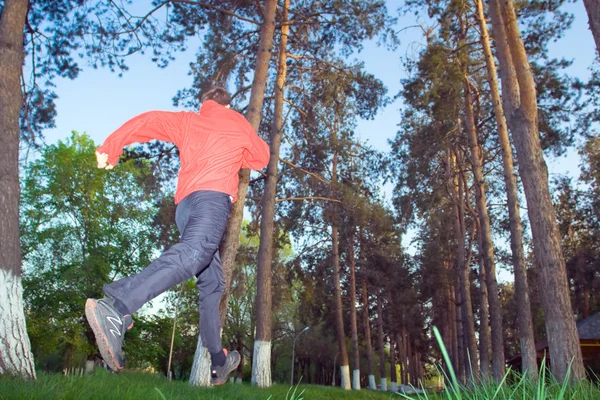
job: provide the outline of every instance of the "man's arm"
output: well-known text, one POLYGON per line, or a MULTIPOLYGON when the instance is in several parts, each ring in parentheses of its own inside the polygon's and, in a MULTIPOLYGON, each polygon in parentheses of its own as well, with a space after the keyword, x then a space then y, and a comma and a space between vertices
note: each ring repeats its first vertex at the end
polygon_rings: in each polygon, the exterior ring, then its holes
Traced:
POLYGON ((122 152, 124 147, 133 143, 144 143, 153 140, 159 140, 173 143, 177 145, 184 132, 184 123, 187 112, 178 112, 150 111, 139 115, 129 120, 114 132, 107 138, 102 146, 98 147, 96 154, 99 168, 110 169, 116 165, 122 152))
POLYGON ((258 136, 250 124, 248 124, 248 134, 250 138, 250 146, 244 151, 243 158, 242 168, 249 168, 255 170, 260 170, 267 166, 270 158, 270 149, 268 144, 258 136))

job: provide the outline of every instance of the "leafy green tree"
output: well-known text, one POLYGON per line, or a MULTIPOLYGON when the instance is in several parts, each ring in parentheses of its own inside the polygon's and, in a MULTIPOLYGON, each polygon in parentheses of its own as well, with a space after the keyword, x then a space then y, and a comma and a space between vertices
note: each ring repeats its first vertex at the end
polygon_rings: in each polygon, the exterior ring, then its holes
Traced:
POLYGON ((151 261, 157 250, 152 224, 156 209, 150 200, 145 186, 151 173, 147 163, 130 160, 110 174, 96 167, 94 154, 96 145, 87 135, 74 132, 68 140, 46 147, 38 160, 28 163, 24 171, 21 211, 21 239, 25 269, 24 278, 24 291, 31 338, 34 352, 48 353, 51 348, 61 349, 64 355, 63 367, 69 366, 76 352, 93 356, 93 340, 83 316, 82 308, 86 298, 101 296, 103 283, 137 272, 151 261))

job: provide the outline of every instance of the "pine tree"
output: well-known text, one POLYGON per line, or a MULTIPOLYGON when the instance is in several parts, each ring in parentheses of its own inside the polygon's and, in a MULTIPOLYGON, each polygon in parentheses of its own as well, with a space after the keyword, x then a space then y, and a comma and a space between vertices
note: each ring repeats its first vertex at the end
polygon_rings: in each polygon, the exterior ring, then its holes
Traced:
POLYGON ((539 269, 540 286, 546 321, 546 327, 553 373, 557 379, 564 380, 569 370, 571 379, 582 379, 585 373, 574 319, 572 314, 565 266, 556 223, 554 211, 548 187, 548 173, 542 153, 537 125, 538 117, 536 90, 531 70, 520 33, 512 0, 493 0, 490 4, 490 13, 499 62, 502 85, 503 103, 508 126, 512 133, 519 163, 519 173, 523 182, 531 225, 536 259, 539 269))

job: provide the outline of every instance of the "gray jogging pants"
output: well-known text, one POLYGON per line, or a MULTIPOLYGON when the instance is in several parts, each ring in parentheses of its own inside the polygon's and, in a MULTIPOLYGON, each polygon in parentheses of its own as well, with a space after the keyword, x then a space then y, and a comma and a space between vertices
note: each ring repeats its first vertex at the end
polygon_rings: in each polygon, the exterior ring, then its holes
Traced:
POLYGON ((196 275, 199 294, 200 332, 203 345, 213 354, 222 350, 220 332, 221 327, 219 307, 221 296, 224 290, 224 278, 218 248, 226 229, 231 209, 231 197, 225 193, 201 190, 191 193, 178 204, 176 212, 176 223, 181 236, 179 242, 162 253, 161 256, 139 273, 108 284, 103 287, 105 293, 117 299, 133 314, 144 304, 170 288, 196 275))

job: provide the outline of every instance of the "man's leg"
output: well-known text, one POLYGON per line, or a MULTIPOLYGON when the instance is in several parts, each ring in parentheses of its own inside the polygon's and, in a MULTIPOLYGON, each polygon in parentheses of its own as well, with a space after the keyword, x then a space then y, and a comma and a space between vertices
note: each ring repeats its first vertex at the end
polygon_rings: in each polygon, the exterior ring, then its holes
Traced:
POLYGON ((216 385, 224 383, 229 373, 237 368, 241 359, 238 353, 235 351, 228 354, 223 350, 221 337, 220 301, 225 287, 221 262, 219 253, 217 250, 210 264, 199 276, 197 282, 199 293, 200 333, 203 345, 207 348, 211 356, 211 382, 216 385))
POLYGON ((122 303, 128 313, 133 314, 144 304, 168 289, 198 274, 210 264, 224 234, 227 224, 231 206, 229 196, 223 193, 207 191, 199 191, 191 194, 183 200, 177 210, 177 223, 181 233, 181 241, 167 250, 157 259, 137 275, 127 277, 104 286, 104 291, 116 300, 117 310, 122 303))
MULTIPOLYGON (((212 358, 222 352, 221 333, 220 304, 220 300, 225 287, 221 262, 219 253, 217 250, 210 264, 199 276, 197 282, 199 293, 200 333, 203 345, 207 348, 212 358)), ((223 354, 223 362, 225 357, 223 354)))
POLYGON ((211 191, 199 191, 188 196, 178 205, 176 220, 181 236, 180 242, 167 250, 160 257, 139 273, 104 286, 104 291, 109 295, 108 299, 99 300, 89 299, 86 303, 86 315, 94 331, 103 358, 109 362, 113 370, 119 370, 123 368, 122 342, 125 331, 124 326, 131 326, 131 314, 135 312, 144 304, 171 287, 178 284, 199 273, 211 263, 227 225, 231 204, 229 196, 225 194, 211 191))

